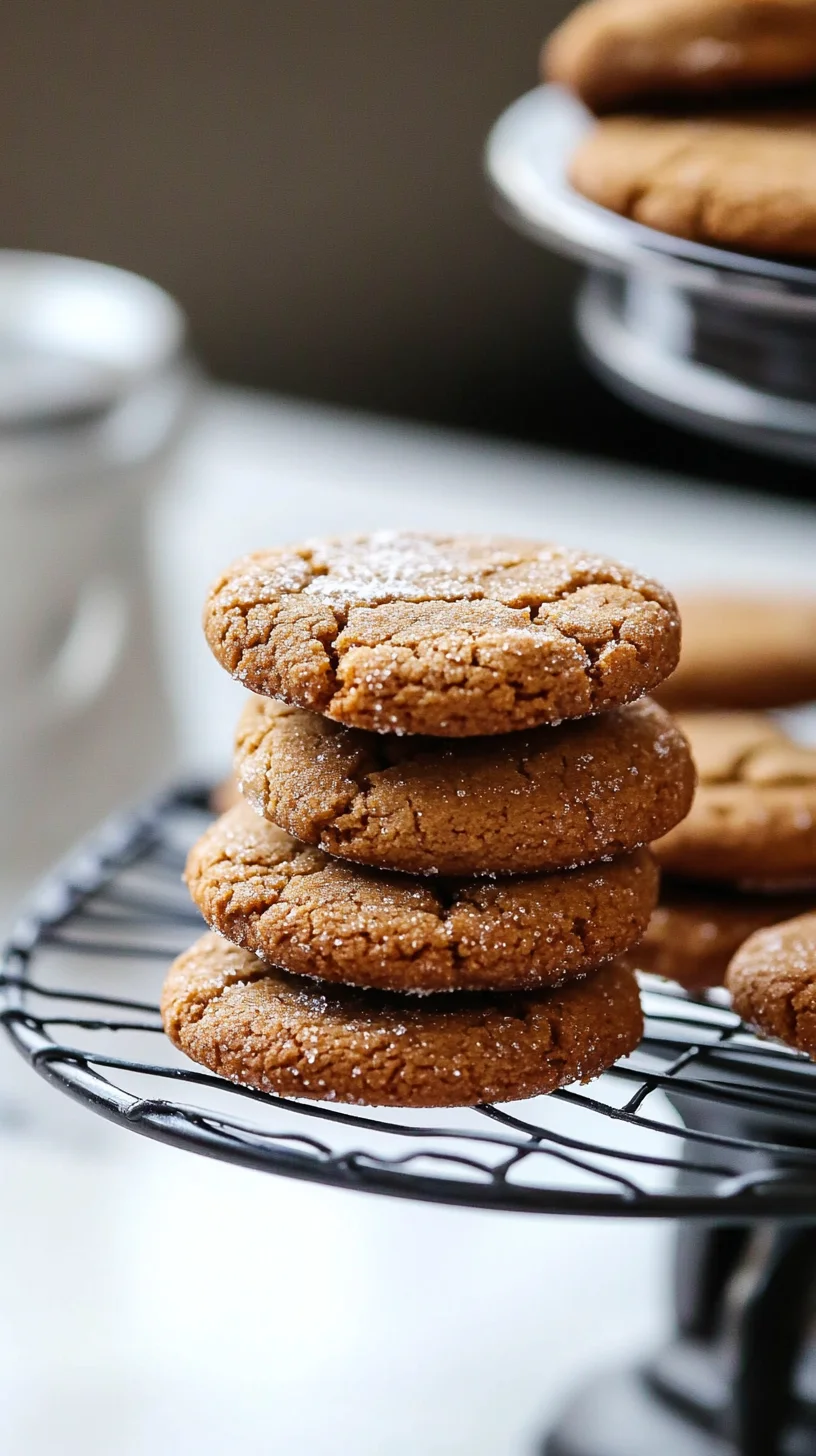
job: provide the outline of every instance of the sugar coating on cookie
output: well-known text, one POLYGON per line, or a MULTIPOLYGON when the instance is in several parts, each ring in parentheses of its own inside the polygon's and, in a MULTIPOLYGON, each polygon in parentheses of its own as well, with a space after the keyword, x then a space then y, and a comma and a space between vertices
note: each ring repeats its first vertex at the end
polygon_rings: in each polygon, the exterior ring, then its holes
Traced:
POLYGON ((674 874, 694 879, 743 884, 762 889, 789 890, 816 888, 816 750, 793 742, 779 725, 761 714, 716 714, 683 715, 678 719, 689 741, 698 772, 698 787, 689 815, 653 847, 662 868, 674 874))
POLYGON ((654 229, 693 241, 763 253, 809 256, 816 253, 816 112, 788 112, 682 119, 647 115, 605 117, 578 147, 570 162, 569 179, 574 188, 593 202, 654 229))
POLYGON ((457 995, 414 998, 317 985, 263 964, 257 957, 214 934, 206 934, 172 965, 164 987, 161 1008, 165 1032, 186 1055, 233 1081, 287 1097, 395 1107, 464 1106, 532 1097, 577 1081, 587 1081, 636 1048, 642 1034, 642 1013, 634 974, 615 964, 601 969, 594 976, 550 992, 496 997, 457 995))
POLYGON ((660 899, 642 941, 624 958, 633 968, 659 975, 692 990, 721 985, 731 959, 747 939, 758 930, 816 909, 816 894, 786 895, 743 893, 723 887, 685 884, 665 878, 661 886, 660 899))
POLYGON ((505 989, 549 985, 581 974, 629 948, 643 933, 657 898, 657 873, 651 856, 644 848, 614 861, 546 876, 471 880, 421 879, 371 870, 327 857, 320 849, 304 846, 242 804, 214 823, 190 852, 185 877, 193 899, 212 928, 290 972, 353 985, 401 991, 449 991, 457 989, 505 989))
POLYGON ((454 741, 372 734, 342 726, 319 715, 255 696, 249 699, 237 727, 235 769, 243 795, 254 808, 300 840, 357 863, 422 874, 526 873, 565 868, 627 852, 664 834, 689 811, 694 789, 694 771, 687 742, 668 714, 648 700, 592 719, 504 736, 454 741))
POLYGON ((498 537, 465 537, 383 532, 255 553, 234 563, 213 586, 204 609, 204 632, 216 657, 245 687, 362 729, 455 737, 501 733, 606 710, 641 697, 672 671, 679 655, 680 628, 674 599, 660 585, 615 562, 556 546, 498 537))
POLYGON ((691 96, 809 78, 816 75, 816 0, 689 0, 590 0, 576 8, 551 36, 542 53, 542 69, 546 79, 569 87, 593 110, 602 111, 642 98, 691 96))
POLYGON ((680 603, 684 633, 679 668, 656 690, 659 701, 674 711, 725 709, 748 710, 780 708, 816 699, 816 598, 806 595, 708 591, 684 595, 680 603))
POLYGON ((735 1009, 742 1019, 763 1033, 816 1057, 816 914, 812 913, 755 933, 734 956, 725 979, 735 1009))

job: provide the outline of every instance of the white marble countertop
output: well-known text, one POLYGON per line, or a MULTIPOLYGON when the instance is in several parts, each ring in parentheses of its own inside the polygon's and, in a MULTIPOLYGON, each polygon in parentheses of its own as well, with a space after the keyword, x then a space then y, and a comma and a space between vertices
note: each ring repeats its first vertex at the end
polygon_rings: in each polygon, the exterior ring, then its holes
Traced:
MULTIPOLYGON (((371 1456, 512 1456, 528 1452, 573 1382, 592 1368, 652 1347, 668 1324, 668 1227, 443 1210, 338 1192, 236 1170, 128 1136, 58 1096, 0 1047, 0 1448, 5 1456, 218 1456, 235 1451, 371 1456)), ((607 549, 677 585, 701 579, 811 582, 815 515, 811 508, 748 498, 538 452, 477 442, 224 391, 209 400, 154 522, 157 591, 186 767, 209 770, 225 765, 238 693, 210 659, 197 626, 203 589, 218 567, 240 550, 309 533, 402 525, 519 531, 607 549)))

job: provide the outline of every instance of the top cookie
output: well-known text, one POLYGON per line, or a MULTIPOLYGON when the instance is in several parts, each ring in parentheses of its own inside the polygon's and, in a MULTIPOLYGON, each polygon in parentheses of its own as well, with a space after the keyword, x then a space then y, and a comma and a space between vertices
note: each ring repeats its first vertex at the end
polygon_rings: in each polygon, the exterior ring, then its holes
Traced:
POLYGON ((660 701, 672 710, 781 708, 816 698, 816 601, 813 597, 703 592, 682 598, 683 643, 679 667, 656 692, 660 701))
POLYGON ((255 553, 234 563, 212 588, 205 607, 204 630, 217 660, 250 689, 362 729, 453 737, 496 734, 602 711, 635 699, 664 679, 677 664, 680 630, 675 601, 659 584, 605 558, 510 538, 378 533, 255 553))
POLYGON ((816 887, 816 749, 798 746, 771 720, 760 715, 734 713, 687 715, 678 720, 689 740, 698 773, 698 788, 689 816, 653 847, 661 866, 670 872, 695 879, 749 884, 771 890, 816 887))
POLYGON ((569 179, 577 191, 599 205, 659 231, 701 243, 762 253, 807 257, 816 254, 816 113, 793 110, 786 113, 762 112, 683 119, 652 116, 619 116, 604 118, 578 147, 570 162, 569 179))
POLYGON ((811 78, 816 72, 816 0, 591 0, 577 8, 552 35, 541 56, 545 78, 569 87, 592 109, 601 112, 639 99, 703 94, 811 78))

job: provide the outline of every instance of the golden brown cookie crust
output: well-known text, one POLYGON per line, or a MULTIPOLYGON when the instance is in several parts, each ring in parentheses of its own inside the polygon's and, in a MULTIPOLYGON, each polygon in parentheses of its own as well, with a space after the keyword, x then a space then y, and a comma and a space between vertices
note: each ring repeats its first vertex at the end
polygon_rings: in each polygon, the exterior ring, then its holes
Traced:
POLYGON ((507 732, 614 708, 647 692, 672 671, 679 655, 679 623, 673 599, 661 586, 614 562, 558 547, 505 538, 379 533, 261 552, 235 562, 212 588, 204 612, 205 635, 218 661, 248 688, 362 729, 456 737, 507 732))
POLYGON ((242 792, 254 809, 305 843, 316 844, 331 855, 380 868, 426 874, 532 873, 566 868, 623 853, 663 835, 689 811, 695 778, 687 743, 669 715, 648 700, 596 718, 507 736, 451 741, 369 734, 265 698, 251 697, 237 726, 235 768, 242 792))
POLYGON ((810 78, 816 74, 816 3, 812 0, 590 0, 573 11, 551 36, 541 56, 544 78, 567 86, 595 111, 606 111, 643 98, 698 95, 810 78))
POLYGON ((705 592, 683 596, 680 603, 683 628, 681 658, 677 670, 656 690, 659 701, 674 711, 715 709, 758 710, 790 706, 816 698, 816 599, 810 596, 727 592, 705 592))
POLYGON ((765 1035, 776 1039, 816 1057, 816 914, 811 914, 756 932, 739 950, 732 961, 726 976, 726 985, 731 994, 734 1007, 741 1018, 765 1035))
POLYGON ((633 968, 653 973, 678 983, 690 991, 722 984, 730 961, 742 944, 758 930, 816 909, 816 894, 794 896, 731 892, 703 886, 687 886, 664 879, 658 904, 642 942, 624 958, 633 968))
POLYGON ((459 881, 388 874, 332 860, 318 849, 303 846, 242 804, 215 821, 189 855, 185 877, 193 899, 212 928, 290 972, 353 985, 400 991, 436 991, 528 988, 553 984, 581 974, 629 948, 643 933, 657 898, 657 872, 646 849, 607 863, 547 876, 459 881))
POLYGON ((689 120, 648 116, 619 116, 603 119, 579 146, 570 163, 569 180, 576 190, 597 204, 657 230, 693 241, 755 252, 807 256, 816 254, 816 113, 792 111, 785 113, 721 116, 689 120))
POLYGON ((282 1096, 393 1107, 462 1106, 532 1097, 573 1082, 589 1080, 636 1047, 642 1034, 642 1016, 635 977, 619 965, 604 967, 592 977, 546 993, 493 998, 463 995, 411 998, 316 985, 273 968, 214 934, 205 935, 172 965, 164 988, 161 1008, 165 1032, 186 1055, 231 1080, 282 1096))
POLYGON ((678 719, 690 742, 700 781, 689 816, 653 847, 662 868, 678 876, 777 889, 803 890, 816 885, 816 750, 793 743, 780 726, 760 714, 687 714, 678 719))

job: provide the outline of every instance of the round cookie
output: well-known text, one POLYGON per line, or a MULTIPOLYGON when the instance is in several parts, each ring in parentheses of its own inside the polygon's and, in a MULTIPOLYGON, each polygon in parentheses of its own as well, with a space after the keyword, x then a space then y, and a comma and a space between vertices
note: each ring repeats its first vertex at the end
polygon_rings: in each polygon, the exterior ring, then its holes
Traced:
POLYGON ((551 875, 513 879, 453 881, 437 877, 422 880, 351 866, 300 843, 241 804, 213 824, 190 852, 185 877, 193 899, 212 928, 290 972, 353 985, 400 991, 503 990, 550 985, 584 973, 629 948, 643 934, 657 897, 657 871, 646 849, 610 862, 551 875))
POLYGON ((555 546, 498 537, 466 537, 379 533, 260 552, 235 562, 213 586, 204 610, 205 635, 218 661, 250 689, 362 729, 453 737, 496 734, 605 710, 639 697, 672 672, 679 654, 679 623, 673 599, 661 586, 612 561, 555 546))
POLYGON ((602 968, 592 977, 553 991, 492 998, 461 994, 415 998, 316 985, 277 970, 214 934, 206 934, 171 966, 160 1005, 166 1033, 185 1054, 231 1080, 282 1096, 392 1107, 462 1106, 532 1097, 577 1081, 587 1081, 636 1048, 642 1034, 642 1013, 634 974, 615 964, 602 968))
POLYGON ((694 879, 735 883, 771 890, 803 890, 816 885, 816 750, 793 743, 779 726, 762 715, 736 713, 685 715, 679 721, 689 740, 698 773, 698 787, 689 816, 653 846, 660 865, 670 873, 694 879))
POLYGON ((574 152, 568 178, 575 189, 593 202, 654 229, 693 241, 761 253, 810 256, 816 253, 816 112, 794 112, 723 116, 687 120, 649 116, 604 118, 574 152))
POLYGON ((681 601, 683 636, 680 663, 674 673, 656 690, 659 701, 673 710, 748 709, 783 708, 816 698, 816 598, 805 596, 764 595, 734 592, 704 592, 685 596, 681 601))
POLYGON ((742 1019, 765 1035, 778 1039, 812 1056, 816 1056, 816 914, 811 913, 757 932, 737 952, 727 972, 726 985, 731 994, 734 1008, 742 1019))
POLYGON ((305 843, 316 844, 333 856, 390 870, 451 875, 526 873, 566 868, 627 852, 664 834, 689 811, 696 780, 687 743, 667 713, 648 700, 602 716, 557 727, 545 726, 520 734, 459 741, 371 734, 341 726, 324 717, 255 696, 247 703, 237 729, 235 767, 242 793, 254 809, 305 843))
POLYGON ((750 894, 696 885, 687 885, 663 879, 660 900, 641 943, 623 959, 634 969, 650 972, 676 982, 690 991, 722 984, 729 962, 741 945, 756 931, 816 908, 816 895, 784 896, 750 894))
POLYGON ((542 69, 546 79, 569 87, 591 108, 600 112, 646 98, 689 97, 810 78, 816 75, 816 0, 674 0, 591 0, 575 9, 551 36, 542 53, 542 69))

